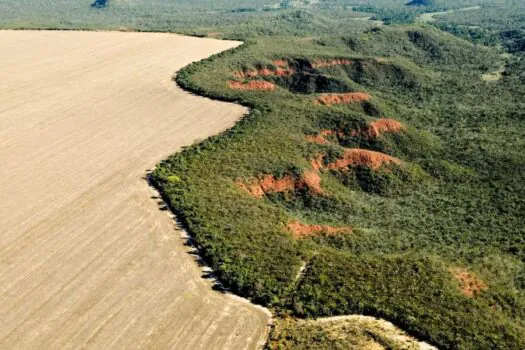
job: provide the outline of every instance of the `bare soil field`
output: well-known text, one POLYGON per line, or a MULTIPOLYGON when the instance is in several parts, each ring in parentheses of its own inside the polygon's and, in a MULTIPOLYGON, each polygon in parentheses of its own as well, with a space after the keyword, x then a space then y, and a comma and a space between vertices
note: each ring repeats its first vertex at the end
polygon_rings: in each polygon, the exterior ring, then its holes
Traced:
POLYGON ((185 37, 167 34, 84 32, 0 31, 0 241, 0 349, 58 349, 85 348, 108 349, 165 348, 188 349, 254 349, 263 341, 269 317, 264 311, 241 300, 212 290, 211 282, 202 278, 203 271, 196 263, 169 213, 159 209, 157 196, 144 179, 147 170, 180 148, 228 128, 247 111, 243 107, 209 100, 185 93, 172 82, 173 73, 187 64, 235 46, 240 43, 185 37))

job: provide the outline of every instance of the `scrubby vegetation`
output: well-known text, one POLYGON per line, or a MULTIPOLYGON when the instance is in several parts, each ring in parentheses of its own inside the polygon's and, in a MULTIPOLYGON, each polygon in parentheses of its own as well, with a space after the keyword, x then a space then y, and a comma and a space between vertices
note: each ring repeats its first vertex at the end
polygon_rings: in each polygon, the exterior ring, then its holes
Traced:
MULTIPOLYGON (((171 7, 170 15, 148 23, 146 7, 137 12, 115 1, 75 23, 53 24, 57 27, 119 27, 146 30, 169 30, 247 40, 244 46, 187 67, 178 74, 177 83, 196 94, 247 105, 252 112, 229 131, 188 148, 157 166, 151 179, 195 239, 202 255, 229 289, 283 314, 304 318, 360 313, 386 318, 419 338, 446 349, 525 349, 525 263, 525 76, 520 22, 490 24, 476 16, 477 10, 467 11, 476 29, 451 13, 429 25, 379 26, 377 22, 351 19, 368 15, 352 11, 353 4, 387 22, 414 22, 421 13, 478 5, 475 1, 438 1, 410 6, 395 0, 362 1, 302 2, 281 2, 277 7, 265 1, 223 3, 214 19, 207 14, 215 5, 199 8, 201 1, 171 7), (501 68, 503 49, 508 53, 500 80, 487 82, 481 76, 501 68), (196 10, 191 25, 183 12, 181 8, 196 10), (112 11, 124 13, 117 22, 112 11)), ((293 339, 277 338, 272 345, 306 344, 311 332, 293 330, 293 339)), ((10 17, 0 17, 6 25, 25 26, 10 17)), ((26 26, 50 26, 31 20, 26 26)), ((333 341, 323 335, 320 342, 333 341)))
MULTIPOLYGON (((221 1, 195 0, 110 1, 106 0, 87 1, 83 0, 49 0, 45 1, 25 0, 0 0, 0 27, 5 28, 44 29, 81 29, 96 30, 105 29, 114 30, 163 31, 202 36, 224 37, 244 40, 264 35, 292 35, 301 36, 312 32, 325 34, 345 31, 348 27, 348 18, 363 17, 362 13, 353 12, 349 5, 343 11, 335 12, 321 9, 324 2, 303 1, 255 0, 246 1, 236 0, 221 1)), ((349 25, 372 27, 372 23, 361 21, 355 21, 349 25)))
POLYGON ((264 39, 187 68, 178 77, 178 83, 195 92, 252 106, 252 113, 231 130, 170 158, 155 170, 154 179, 168 201, 194 234, 204 255, 231 289, 256 301, 302 318, 359 313, 384 317, 424 340, 445 348, 520 348, 524 346, 523 285, 525 246, 523 239, 524 184, 523 157, 518 150, 523 146, 523 86, 514 74, 493 85, 480 80, 482 73, 492 70, 499 57, 496 51, 471 44, 429 27, 414 26, 374 29, 338 38, 325 37, 303 40, 276 37, 264 39), (278 87, 271 91, 236 91, 227 85, 232 79, 248 83, 252 81, 272 82, 278 87), (269 180, 281 190, 258 191, 256 197, 239 187, 238 183, 269 180), (319 97, 357 92, 368 98, 348 99, 348 103, 319 103, 319 97), (280 66, 291 70, 285 75, 234 76, 239 71, 275 70, 280 66), (320 191, 311 186, 299 185, 306 174, 313 172, 321 178, 320 191), (314 226, 307 238, 297 239, 289 224, 314 226), (491 260, 516 267, 512 274, 503 273, 491 260), (337 233, 326 228, 351 227, 351 231, 337 233), (307 265, 298 282, 294 280, 304 261, 307 265), (315 66, 315 62, 335 62, 315 66), (168 180, 175 174, 178 182, 168 180))

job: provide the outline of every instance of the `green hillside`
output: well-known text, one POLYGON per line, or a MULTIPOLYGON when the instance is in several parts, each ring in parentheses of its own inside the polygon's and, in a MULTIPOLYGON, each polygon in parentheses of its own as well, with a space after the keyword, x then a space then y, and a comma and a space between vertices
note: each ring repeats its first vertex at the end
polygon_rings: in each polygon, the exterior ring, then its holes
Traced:
POLYGON ((483 348, 517 349, 524 347, 524 217, 525 204, 524 139, 524 86, 514 74, 493 85, 482 80, 480 75, 492 69, 500 57, 493 50, 473 45, 428 27, 413 26, 376 29, 339 38, 323 37, 314 39, 268 38, 192 66, 180 73, 178 83, 197 93, 247 104, 253 112, 233 129, 170 158, 156 169, 153 179, 195 238, 203 254, 229 288, 255 301, 301 317, 314 317, 360 313, 383 317, 440 347, 464 349, 483 348), (400 161, 379 165, 360 158, 340 168, 330 167, 352 150, 375 151, 400 161), (370 94, 369 100, 329 106, 315 101, 321 97, 346 92, 370 94), (296 236, 290 224, 297 223, 348 229, 337 234, 327 228, 316 233, 296 236), (372 135, 369 126, 383 118, 396 119, 403 128, 372 135), (280 71, 274 60, 285 61, 288 72, 273 75, 249 77, 251 71, 280 71), (237 91, 229 86, 268 87, 260 82, 274 83, 275 90, 237 91), (301 264, 307 264, 303 277, 295 280, 301 264), (308 179, 313 174, 320 177, 320 184, 308 179), (322 165, 314 165, 320 154, 322 165))

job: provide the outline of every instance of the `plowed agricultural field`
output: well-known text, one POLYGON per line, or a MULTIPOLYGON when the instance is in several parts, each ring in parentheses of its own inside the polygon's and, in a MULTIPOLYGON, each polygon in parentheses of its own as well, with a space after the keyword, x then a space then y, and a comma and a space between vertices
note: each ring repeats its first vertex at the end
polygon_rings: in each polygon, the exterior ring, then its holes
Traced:
POLYGON ((211 289, 211 283, 201 277, 202 272, 169 214, 159 209, 157 196, 143 179, 147 170, 182 146, 219 132, 230 126, 246 112, 242 107, 193 96, 177 88, 172 81, 173 73, 187 64, 235 46, 240 43, 184 37, 166 34, 138 33, 0 31, 0 349, 132 348, 219 349, 255 348, 263 340, 268 316, 256 307, 211 289))

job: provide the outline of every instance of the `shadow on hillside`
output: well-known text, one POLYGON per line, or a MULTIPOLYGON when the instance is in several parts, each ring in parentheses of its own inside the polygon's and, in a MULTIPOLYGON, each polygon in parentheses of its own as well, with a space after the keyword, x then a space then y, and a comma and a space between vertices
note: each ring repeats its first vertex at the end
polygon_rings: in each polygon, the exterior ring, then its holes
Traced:
MULTIPOLYGON (((202 274, 201 277, 211 282, 213 290, 226 294, 229 293, 229 289, 224 286, 210 267, 203 258, 201 252, 194 239, 191 237, 182 221, 174 214, 176 210, 171 210, 172 215, 171 216, 174 221, 174 231, 180 231, 184 234, 180 235, 184 245, 190 249, 186 252, 192 256, 194 260, 202 270, 202 274)), ((159 210, 165 212, 171 209, 160 194, 149 197, 153 200, 155 200, 159 210)), ((151 170, 147 170, 147 175, 142 178, 156 193, 159 193, 151 178, 151 170)))

